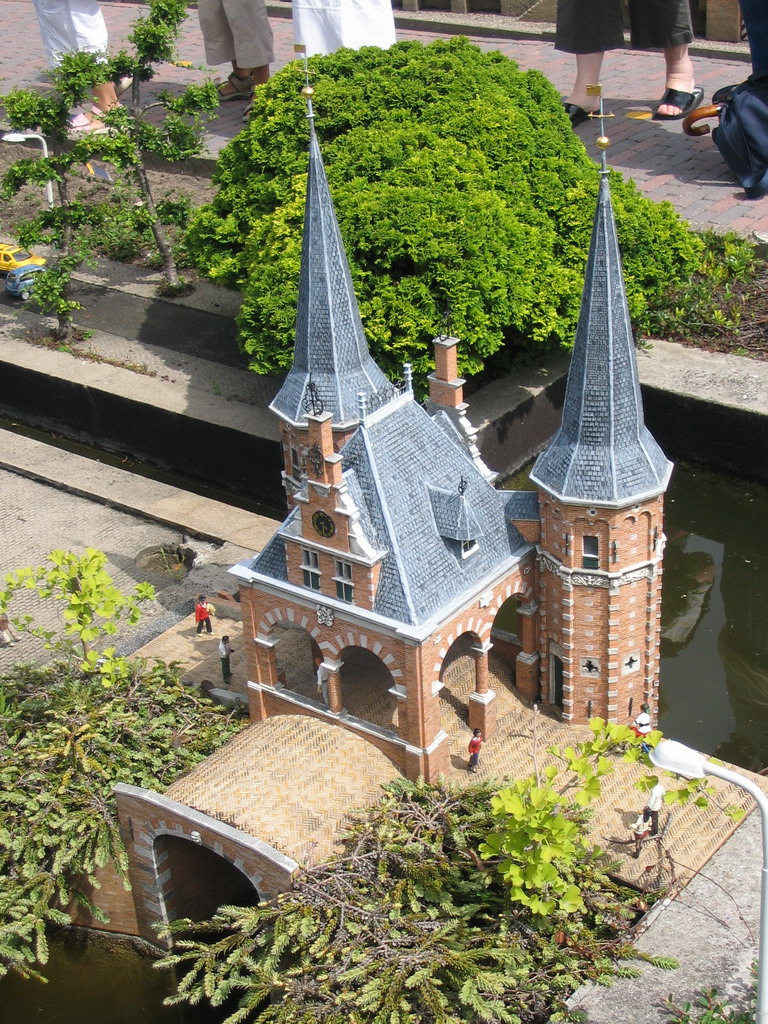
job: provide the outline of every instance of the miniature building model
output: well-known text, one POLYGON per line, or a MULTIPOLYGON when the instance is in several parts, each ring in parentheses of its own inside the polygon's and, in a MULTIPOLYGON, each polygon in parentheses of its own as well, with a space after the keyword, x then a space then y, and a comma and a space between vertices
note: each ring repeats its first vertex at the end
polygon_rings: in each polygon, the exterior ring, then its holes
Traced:
POLYGON ((662 548, 662 496, 672 468, 645 428, 607 179, 603 174, 562 428, 534 467, 535 492, 498 491, 478 452, 465 412, 454 338, 438 338, 427 409, 416 401, 407 364, 402 387, 392 386, 369 354, 313 123, 310 100, 310 159, 293 367, 270 408, 281 418, 288 517, 261 553, 230 570, 239 578, 245 638, 253 637, 248 655, 250 715, 256 721, 275 714, 311 714, 363 734, 390 757, 407 777, 434 779, 449 766, 449 743, 441 715, 463 713, 469 727, 493 735, 497 694, 489 687, 489 652, 493 648, 507 659, 509 684, 525 699, 559 707, 566 720, 583 723, 591 714, 622 722, 644 700, 655 707, 662 548), (459 648, 474 658, 474 687, 463 708, 441 699, 446 666, 459 648))

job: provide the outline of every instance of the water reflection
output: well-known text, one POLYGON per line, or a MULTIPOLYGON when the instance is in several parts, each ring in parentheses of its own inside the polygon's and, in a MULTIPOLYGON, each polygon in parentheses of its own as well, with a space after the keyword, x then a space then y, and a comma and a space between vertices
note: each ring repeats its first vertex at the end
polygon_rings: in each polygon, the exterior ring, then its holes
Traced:
MULTIPOLYGON (((665 734, 704 752, 758 772, 768 765, 768 486, 682 465, 676 465, 665 501, 665 530, 668 540, 664 561, 659 723, 665 734)), ((507 489, 532 488, 526 472, 504 482, 507 489)))
POLYGON ((103 945, 100 940, 90 941, 84 936, 68 935, 66 941, 54 937, 50 947, 50 959, 43 972, 49 980, 46 984, 9 975, 0 984, 0 1020, 6 1023, 39 1021, 43 1024, 188 1024, 180 1010, 163 1007, 163 999, 174 990, 171 974, 153 969, 154 961, 129 948, 103 945))
POLYGON ((665 554, 663 598, 660 726, 666 734, 735 764, 758 771, 768 765, 768 546, 766 522, 768 487, 700 470, 677 466, 665 504, 668 550, 665 554))

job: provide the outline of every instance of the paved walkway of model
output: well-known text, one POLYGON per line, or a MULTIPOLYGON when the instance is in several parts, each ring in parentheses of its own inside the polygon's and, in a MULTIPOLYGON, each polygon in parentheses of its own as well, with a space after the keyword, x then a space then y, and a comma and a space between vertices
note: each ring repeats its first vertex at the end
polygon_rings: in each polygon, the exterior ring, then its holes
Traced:
MULTIPOLYGON (((678 122, 656 122, 627 115, 648 113, 664 91, 663 64, 660 55, 626 50, 607 54, 602 77, 607 108, 616 116, 609 124, 609 164, 635 181, 642 192, 657 200, 669 200, 692 224, 768 236, 768 198, 750 202, 736 186, 710 137, 693 140, 684 136, 678 122)), ((573 57, 554 50, 551 26, 529 25, 511 19, 478 15, 466 17, 434 12, 418 15, 398 15, 397 39, 428 42, 462 32, 484 49, 497 49, 515 60, 522 69, 538 69, 544 73, 562 94, 568 93, 573 72, 573 57), (498 32, 496 39, 474 33, 481 24, 498 32), (530 34, 524 38, 507 38, 510 31, 530 34)), ((28 0, 1 0, 0 5, 0 90, 5 92, 16 86, 40 85, 45 81, 43 52, 32 5, 28 0)), ((707 101, 717 87, 744 79, 750 70, 745 46, 701 44, 694 51, 696 81, 704 88, 707 101)), ((201 81, 212 70, 221 78, 229 68, 199 70, 206 67, 197 16, 192 9, 183 29, 178 56, 195 64, 195 69, 161 65, 151 89, 177 88, 192 81, 201 81)), ((207 151, 212 158, 242 129, 242 103, 222 104, 220 115, 208 124, 207 151)), ((125 43, 131 25, 142 8, 135 3, 102 3, 113 50, 125 43)), ((272 16, 275 39, 275 70, 294 58, 292 24, 288 17, 272 16)), ((588 122, 577 130, 591 154, 597 158, 595 125, 588 122)), ((272 3, 270 10, 287 14, 287 4, 272 3)))

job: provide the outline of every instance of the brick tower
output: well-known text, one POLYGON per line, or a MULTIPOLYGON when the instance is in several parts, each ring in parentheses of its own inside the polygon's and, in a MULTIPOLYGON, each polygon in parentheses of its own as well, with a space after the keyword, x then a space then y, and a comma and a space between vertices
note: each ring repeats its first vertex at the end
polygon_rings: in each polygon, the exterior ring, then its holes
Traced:
MULTIPOLYGON (((360 317, 348 263, 329 190, 317 139, 312 129, 311 136, 293 365, 270 408, 280 417, 284 466, 283 479, 288 505, 292 508, 307 471, 307 454, 311 450, 316 461, 316 449, 308 436, 307 416, 322 416, 329 412, 334 451, 339 452, 359 424, 358 396, 392 392, 391 384, 370 355, 360 317)), ((310 127, 314 123, 310 99, 309 113, 310 127)))
POLYGON ((663 531, 663 496, 673 467, 645 426, 630 319, 628 313, 607 172, 603 166, 582 299, 560 430, 535 464, 531 479, 538 485, 542 534, 537 557, 542 692, 545 702, 561 707, 564 719, 577 724, 597 715, 622 724, 636 715, 645 701, 656 715, 658 692, 658 637, 660 625, 663 531))

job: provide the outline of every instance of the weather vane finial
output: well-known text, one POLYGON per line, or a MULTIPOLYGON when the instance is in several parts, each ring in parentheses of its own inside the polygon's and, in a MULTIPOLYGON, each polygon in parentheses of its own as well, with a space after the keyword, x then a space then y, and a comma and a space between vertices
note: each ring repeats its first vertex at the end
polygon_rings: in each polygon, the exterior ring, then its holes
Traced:
POLYGON ((453 323, 452 322, 452 312, 450 302, 447 298, 441 315, 442 325, 442 329, 441 338, 448 338, 452 336, 453 323))
POLYGON ((606 151, 610 144, 610 140, 605 133, 605 118, 615 116, 610 113, 606 113, 604 109, 602 90, 602 84, 596 84, 586 86, 587 95, 598 97, 599 102, 597 111, 588 116, 600 119, 600 134, 596 141, 596 145, 601 152, 601 173, 607 174, 606 151))
POLYGON ((294 44, 294 52, 303 54, 305 84, 301 91, 301 95, 304 96, 307 102, 307 118, 312 128, 313 125, 314 113, 312 103, 312 97, 314 94, 314 90, 310 83, 307 54, 305 44, 294 44))

